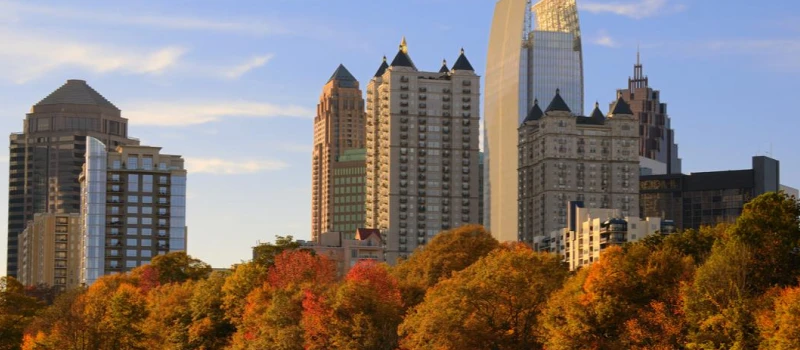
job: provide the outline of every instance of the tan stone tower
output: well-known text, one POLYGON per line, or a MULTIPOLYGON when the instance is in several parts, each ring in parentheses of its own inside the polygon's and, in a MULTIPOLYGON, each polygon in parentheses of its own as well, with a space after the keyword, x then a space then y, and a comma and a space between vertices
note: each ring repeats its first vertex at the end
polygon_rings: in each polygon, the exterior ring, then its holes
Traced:
POLYGON ((411 59, 404 39, 397 54, 390 64, 383 62, 367 88, 366 223, 368 227, 381 230, 386 246, 386 260, 391 264, 408 255, 441 231, 479 221, 479 180, 478 171, 479 151, 478 138, 480 79, 462 51, 450 70, 445 65, 436 71, 419 71, 411 59))
POLYGON ((17 236, 24 230, 27 222, 34 219, 34 213, 76 213, 80 211, 80 186, 78 179, 82 169, 88 136, 93 137, 112 147, 119 145, 136 145, 140 141, 128 137, 127 130, 128 119, 122 118, 119 109, 82 80, 68 80, 65 84, 33 106, 25 118, 23 132, 10 134, 8 234, 7 275, 17 277, 18 249, 17 236))
POLYGON ((638 185, 639 165, 637 148, 638 142, 638 125, 627 103, 621 98, 614 104, 607 118, 602 114, 597 103, 591 117, 575 116, 557 91, 555 97, 544 112, 539 108, 537 100, 519 129, 519 177, 520 181, 518 199, 520 241, 532 244, 537 237, 546 236, 552 231, 564 228, 569 221, 567 214, 567 202, 572 201, 582 202, 586 208, 600 208, 617 209, 621 217, 639 217, 639 189, 638 185))
MULTIPOLYGON (((314 134, 312 162, 312 240, 317 241, 321 233, 334 230, 334 207, 338 199, 334 197, 334 179, 336 164, 346 151, 364 148, 365 131, 364 120, 364 102, 358 82, 343 65, 339 66, 325 85, 317 109, 317 114, 314 120, 314 134)), ((361 168, 356 164, 352 164, 352 157, 346 157, 347 168, 361 168)), ((353 219, 352 215, 361 215, 359 219, 346 221, 351 222, 363 222, 363 214, 349 214, 348 219, 353 219)), ((346 205, 363 206, 363 200, 360 204, 355 201, 348 201, 346 205)), ((363 180, 361 186, 348 186, 359 189, 363 199, 363 180)), ((356 212, 363 213, 363 207, 356 212)))

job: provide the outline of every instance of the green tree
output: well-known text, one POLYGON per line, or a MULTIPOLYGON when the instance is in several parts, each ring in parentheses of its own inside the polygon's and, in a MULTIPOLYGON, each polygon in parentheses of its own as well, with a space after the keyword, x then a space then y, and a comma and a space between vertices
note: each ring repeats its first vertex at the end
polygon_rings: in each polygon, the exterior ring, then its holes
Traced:
POLYGON ((557 255, 533 252, 528 246, 518 244, 506 249, 496 250, 448 279, 442 280, 428 292, 424 301, 411 310, 399 328, 402 349, 534 349, 542 347, 537 332, 540 313, 551 293, 561 287, 568 273, 557 255))
POLYGON ((0 277, 0 349, 19 349, 22 342, 24 329, 32 320, 37 311, 43 308, 44 304, 40 302, 35 298, 25 295, 25 290, 22 284, 12 277, 8 276, 0 277))
POLYGON ((400 285, 405 306, 409 308, 422 302, 426 291, 444 278, 449 278, 451 273, 462 270, 500 246, 498 241, 480 225, 466 225, 459 228, 439 233, 422 249, 417 249, 407 260, 400 263, 392 270, 400 285))
POLYGON ((184 252, 171 252, 164 255, 159 255, 152 259, 150 265, 155 269, 158 281, 161 284, 176 282, 182 282, 188 280, 200 280, 208 277, 212 269, 208 264, 198 259, 193 258, 184 252))
POLYGON ((749 292, 751 252, 747 246, 737 241, 727 241, 716 244, 710 257, 698 270, 692 284, 685 287, 682 292, 685 302, 684 307, 687 320, 690 328, 688 338, 690 348, 703 349, 752 349, 758 345, 758 336, 752 311, 753 305, 753 295, 749 292))
POLYGON ((239 325, 246 305, 248 295, 256 288, 262 285, 266 280, 268 268, 260 264, 253 262, 249 262, 236 265, 231 275, 225 279, 222 289, 222 309, 224 310, 225 318, 234 325, 239 325))
MULTIPOLYGON (((275 264, 275 257, 276 257, 285 251, 298 249, 302 246, 298 242, 293 239, 293 236, 283 236, 275 235, 275 243, 263 243, 253 248, 253 262, 261 266, 268 268, 275 264)), ((311 250, 306 250, 312 252, 311 250)))

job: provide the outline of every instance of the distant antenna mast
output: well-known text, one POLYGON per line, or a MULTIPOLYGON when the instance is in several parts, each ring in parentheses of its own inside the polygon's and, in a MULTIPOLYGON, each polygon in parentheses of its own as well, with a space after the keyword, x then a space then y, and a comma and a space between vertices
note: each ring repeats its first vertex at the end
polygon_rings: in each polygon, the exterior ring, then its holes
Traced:
POLYGON ((523 35, 525 40, 528 40, 532 30, 534 29, 533 26, 533 9, 532 0, 528 0, 526 3, 526 13, 525 18, 524 31, 523 35))

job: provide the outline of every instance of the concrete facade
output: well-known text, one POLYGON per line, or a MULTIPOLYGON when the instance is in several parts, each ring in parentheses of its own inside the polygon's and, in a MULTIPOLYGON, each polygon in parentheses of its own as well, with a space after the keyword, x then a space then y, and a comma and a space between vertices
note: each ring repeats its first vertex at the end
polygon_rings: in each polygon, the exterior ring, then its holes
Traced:
POLYGON ((365 165, 366 149, 351 149, 344 152, 332 165, 332 204, 332 228, 337 232, 354 232, 359 228, 364 227, 365 207, 365 165))
POLYGON ((139 146, 118 146, 110 151, 98 140, 89 137, 86 160, 80 180, 82 190, 81 223, 82 228, 80 282, 88 286, 102 275, 128 272, 134 268, 149 263, 152 257, 176 251, 186 251, 187 245, 186 208, 186 186, 187 174, 182 156, 161 154, 161 147, 139 146))
POLYGON ((386 246, 387 261, 393 265, 399 257, 405 257, 440 231, 479 221, 478 135, 480 78, 474 71, 462 51, 451 70, 443 65, 439 72, 419 71, 411 60, 404 40, 397 55, 390 65, 384 62, 367 87, 366 226, 381 230, 386 246))
POLYGON ((122 118, 120 110, 82 80, 68 80, 65 84, 33 106, 23 122, 23 133, 14 133, 10 135, 7 275, 16 277, 18 256, 17 251, 18 245, 17 236, 34 217, 35 213, 77 213, 80 209, 80 186, 78 179, 84 159, 88 135, 114 147, 120 144, 139 144, 138 140, 127 136, 128 119, 122 118))
POLYGON ((636 149, 638 142, 637 122, 621 100, 606 119, 597 105, 591 117, 574 116, 557 94, 544 113, 536 103, 525 122, 519 127, 519 191, 518 196, 520 241, 532 244, 538 236, 546 236, 549 232, 567 226, 567 201, 581 201, 589 208, 619 209, 622 216, 639 217, 638 193, 639 159, 636 149))
MULTIPOLYGON (((314 122, 314 147, 312 155, 312 230, 311 234, 312 240, 316 240, 321 233, 335 230, 334 221, 337 212, 334 189, 334 168, 363 167, 363 160, 358 164, 352 164, 358 160, 349 159, 346 164, 337 164, 348 150, 365 148, 365 127, 364 100, 358 82, 343 65, 340 64, 323 88, 314 122)), ((349 225, 357 225, 357 220, 349 220, 349 225)), ((348 201, 348 205, 357 205, 348 201)))
POLYGON ((538 251, 556 253, 562 256, 572 272, 573 271, 597 261, 604 250, 611 246, 637 241, 654 234, 670 234, 675 232, 675 227, 672 221, 654 217, 649 217, 642 219, 635 217, 621 217, 618 209, 584 208, 580 202, 568 202, 570 222, 567 227, 552 231, 546 236, 537 237, 534 243, 534 249, 538 251))
POLYGON ((79 286, 80 244, 81 232, 80 215, 76 213, 68 214, 36 213, 32 221, 28 223, 25 229, 19 236, 19 253, 17 278, 24 286, 32 286, 43 284, 54 287, 61 292, 79 286))

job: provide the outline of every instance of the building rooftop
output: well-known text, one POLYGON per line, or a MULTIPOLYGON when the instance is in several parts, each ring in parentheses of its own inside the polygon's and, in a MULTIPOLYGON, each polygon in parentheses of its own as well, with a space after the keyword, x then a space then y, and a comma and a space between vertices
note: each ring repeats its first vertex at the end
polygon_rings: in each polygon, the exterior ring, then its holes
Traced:
POLYGON ((357 82, 357 80, 346 68, 343 64, 340 64, 334 72, 328 81, 329 82, 339 82, 338 86, 345 87, 354 87, 357 82))
POLYGON ((533 107, 531 109, 524 120, 523 123, 531 121, 535 121, 540 119, 544 114, 538 104, 538 99, 536 99, 535 98, 533 107))
POLYGON ((415 70, 417 69, 413 62, 408 54, 408 50, 406 40, 404 36, 399 46, 399 50, 397 54, 391 63, 390 66, 394 67, 399 66, 412 68, 415 70))
POLYGON ((445 73, 449 72, 449 67, 448 69, 446 61, 444 58, 442 62, 442 67, 440 68, 439 73, 445 73))
POLYGON ((35 105, 38 106, 64 104, 89 105, 110 108, 119 111, 119 109, 99 93, 91 87, 83 80, 71 79, 39 102, 35 105))
POLYGON ((609 114, 613 116, 618 114, 623 115, 633 115, 633 113, 628 103, 623 99, 621 95, 620 95, 614 105, 610 113, 609 114))
POLYGON ((462 48, 459 56, 452 68, 454 71, 457 70, 463 70, 474 71, 474 70, 464 53, 464 49, 462 48))
POLYGON ((546 112, 557 111, 571 112, 569 107, 560 95, 560 89, 556 89, 556 93, 553 99, 546 109, 546 112))
POLYGON ((383 60, 382 63, 379 68, 376 72, 374 76, 375 77, 379 77, 383 75, 389 66, 387 63, 387 59, 386 56, 383 56, 383 60))

